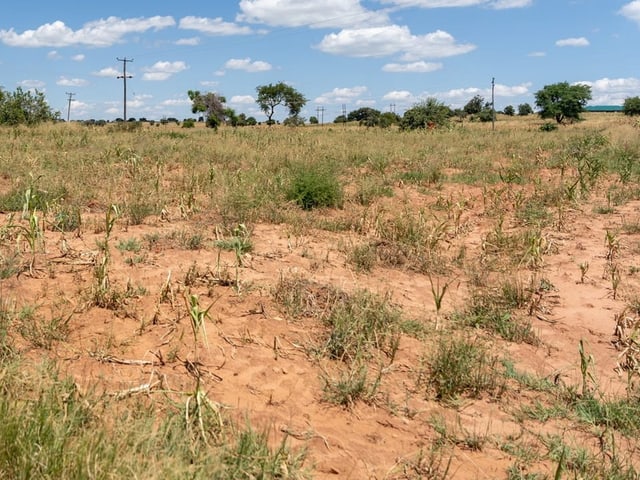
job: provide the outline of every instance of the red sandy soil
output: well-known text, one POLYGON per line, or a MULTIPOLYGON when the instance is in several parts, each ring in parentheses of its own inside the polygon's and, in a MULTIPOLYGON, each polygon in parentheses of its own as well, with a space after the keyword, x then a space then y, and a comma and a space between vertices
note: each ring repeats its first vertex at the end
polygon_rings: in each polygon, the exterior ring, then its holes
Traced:
MULTIPOLYGON (((309 357, 306 348, 324 329, 315 319, 290 320, 273 300, 272 290, 281 277, 296 276, 351 292, 361 288, 387 296, 410 317, 432 326, 436 316, 428 277, 408 269, 375 268, 371 273, 358 273, 347 262, 341 245, 358 239, 355 234, 310 230, 298 235, 287 225, 258 224, 251 227, 252 250, 239 270, 240 292, 232 286, 200 282, 190 287, 205 307, 213 303, 207 324, 208 348, 201 344, 197 356, 208 398, 226 406, 227 412, 241 422, 248 417, 254 426, 267 426, 276 442, 287 432, 293 448, 305 446, 315 479, 384 479, 398 475, 398 465, 428 448, 437 436, 431 420, 440 414, 454 431, 472 433, 489 438, 478 451, 455 445, 449 478, 503 479, 514 458, 498 448, 501 441, 546 427, 529 421, 518 423, 512 414, 519 403, 533 401, 535 394, 511 389, 500 398, 462 399, 455 408, 443 406, 414 386, 422 357, 426 352, 423 342, 404 336, 396 359, 383 377, 382 398, 370 405, 359 401, 349 409, 322 401, 321 363, 309 357)), ((204 217, 180 218, 178 212, 170 212, 167 219, 147 219, 144 225, 126 227, 124 219, 118 221, 112 235, 110 278, 113 288, 144 286, 145 290, 118 311, 83 306, 91 287, 98 240, 104 237, 86 220, 80 235, 46 231, 46 252, 36 257, 36 271, 1 281, 0 291, 4 299, 15 299, 17 305, 36 304, 42 314, 73 311, 70 337, 47 352, 30 347, 32 356, 53 355, 66 373, 74 376, 80 389, 112 394, 159 381, 164 389, 187 392, 195 385, 184 364, 197 359, 183 297, 185 276, 195 261, 200 273, 224 268, 235 279, 235 255, 213 248, 214 226, 204 217), (202 249, 189 250, 169 240, 171 232, 202 232, 207 236, 202 249), (115 249, 119 241, 137 238, 144 250, 136 254, 115 249), (161 289, 169 276, 176 303, 159 303, 161 289), (159 242, 150 249, 144 237, 159 233, 159 242), (123 360, 145 361, 145 365, 116 363, 123 360), (125 262, 141 255, 142 261, 125 262)), ((496 353, 509 353, 518 369, 570 385, 580 385, 578 343, 582 339, 593 358, 595 375, 603 392, 625 395, 625 375, 615 372, 619 353, 612 343, 616 317, 638 290, 638 274, 630 267, 640 267, 640 235, 619 233, 618 263, 623 267, 620 286, 614 301, 610 278, 605 275, 606 257, 605 232, 618 230, 623 223, 640 219, 640 202, 633 201, 606 215, 593 214, 593 203, 569 212, 563 228, 546 230, 547 242, 553 244, 536 274, 553 285, 529 320, 542 341, 540 345, 510 344, 496 340, 496 353), (580 283, 580 262, 590 263, 584 283, 580 283)), ((483 213, 480 189, 465 187, 470 206, 461 216, 461 232, 454 241, 467 244, 467 258, 476 257, 493 222, 483 213)), ((444 298, 444 313, 464 305, 468 289, 465 278, 458 279, 444 298)), ((396 198, 408 198, 418 206, 435 200, 400 185, 396 198)), ((522 269, 522 280, 527 281, 534 272, 522 269)), ((553 475, 553 465, 545 466, 547 475, 553 475)), ((93 225, 103 222, 100 214, 93 225)))

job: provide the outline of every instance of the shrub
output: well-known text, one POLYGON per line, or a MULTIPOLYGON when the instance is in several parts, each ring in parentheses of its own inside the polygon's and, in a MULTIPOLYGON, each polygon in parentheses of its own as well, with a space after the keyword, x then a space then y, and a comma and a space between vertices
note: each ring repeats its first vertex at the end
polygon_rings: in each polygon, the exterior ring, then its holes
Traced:
POLYGON ((320 207, 341 207, 343 199, 343 190, 336 173, 329 168, 324 166, 305 166, 298 169, 294 174, 291 185, 287 194, 287 199, 293 201, 305 210, 309 210, 320 207))
POLYGON ((625 115, 630 116, 640 115, 640 99, 639 95, 634 97, 629 97, 625 99, 623 106, 623 111, 625 115))

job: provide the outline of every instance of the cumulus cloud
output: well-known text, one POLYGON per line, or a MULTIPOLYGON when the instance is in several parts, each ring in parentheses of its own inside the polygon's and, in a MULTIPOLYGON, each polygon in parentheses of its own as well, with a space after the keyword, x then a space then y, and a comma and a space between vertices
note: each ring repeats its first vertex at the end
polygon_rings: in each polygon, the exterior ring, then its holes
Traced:
POLYGON ((177 98, 169 99, 162 101, 161 104, 163 106, 180 106, 191 105, 192 103, 188 96, 183 96, 177 98))
POLYGON ((134 18, 126 19, 112 16, 107 18, 85 23, 81 29, 74 31, 61 21, 44 24, 34 30, 27 30, 18 34, 14 29, 0 30, 0 41, 7 45, 17 47, 66 47, 76 45, 83 45, 97 47, 105 47, 110 46, 121 41, 124 36, 131 33, 140 33, 150 30, 158 30, 176 25, 175 20, 169 16, 156 16, 148 18, 134 18))
POLYGON ((234 104, 245 105, 251 105, 255 104, 255 98, 249 95, 236 95, 231 97, 230 102, 230 103, 234 104))
POLYGON ((531 6, 534 0, 382 0, 382 3, 391 4, 400 7, 438 8, 461 7, 484 6, 495 9, 500 9, 521 8, 531 6))
POLYGON ((383 96, 383 100, 401 103, 405 104, 414 103, 416 102, 416 99, 411 92, 404 90, 399 91, 391 91, 387 93, 383 96))
POLYGON ((52 60, 57 60, 62 58, 58 51, 54 50, 47 53, 47 58, 51 59, 52 60))
POLYGON ((620 9, 618 13, 639 24, 640 24, 640 0, 635 0, 625 5, 620 9))
POLYGON ((228 36, 231 35, 246 35, 254 32, 248 27, 229 22, 225 22, 222 18, 210 18, 202 17, 188 16, 181 19, 179 23, 179 28, 187 30, 195 30, 208 35, 228 36))
POLYGON ((185 38, 179 39, 175 42, 175 45, 184 46, 196 46, 200 44, 200 39, 197 37, 193 37, 189 38, 185 38))
MULTIPOLYGON (((491 96, 491 88, 465 87, 467 88, 459 88, 441 92, 431 93, 425 93, 420 97, 435 97, 446 103, 450 104, 455 108, 461 107, 467 103, 470 99, 477 95, 489 100, 491 96)), ((494 92, 496 100, 503 98, 509 98, 520 97, 530 95, 530 89, 532 84, 527 82, 519 85, 510 86, 496 83, 494 92)))
POLYGON ((424 35, 413 35, 407 26, 390 25, 392 26, 357 29, 348 29, 325 36, 317 48, 326 53, 355 57, 379 57, 400 54, 403 61, 411 62, 426 58, 440 58, 463 54, 474 50, 476 45, 468 44, 460 44, 447 32, 440 30, 424 35))
POLYGON ((63 86, 82 87, 88 85, 88 82, 86 80, 77 78, 68 78, 64 76, 62 76, 56 81, 56 85, 63 86))
POLYGON ((161 81, 166 80, 175 74, 186 70, 188 67, 185 62, 181 61, 170 62, 166 61, 160 61, 149 67, 143 69, 144 73, 141 79, 148 81, 161 81))
POLYGON ((579 37, 577 38, 569 38, 557 40, 555 43, 557 47, 585 47, 590 45, 589 41, 584 37, 579 37))
POLYGON ((349 88, 335 88, 331 91, 322 94, 314 100, 314 103, 321 104, 328 104, 351 103, 356 99, 367 93, 367 86, 356 86, 349 88))
POLYGON ((80 62, 84 60, 85 59, 85 55, 83 54, 78 54, 73 56, 70 58, 74 61, 80 62))
POLYGON ((361 4, 360 0, 317 0, 305 2, 298 0, 241 0, 239 5, 241 12, 237 17, 238 21, 264 24, 277 27, 294 27, 307 26, 313 28, 341 28, 359 26, 365 26, 384 25, 389 23, 388 15, 382 11, 373 11, 365 9, 361 4))
POLYGON ((386 72, 401 73, 426 73, 435 71, 440 69, 443 67, 442 63, 431 63, 423 61, 417 61, 419 62, 406 63, 402 64, 398 63, 390 63, 383 66, 382 70, 386 72))
POLYGON ((18 86, 28 89, 38 89, 40 90, 44 88, 46 84, 42 81, 38 80, 27 79, 18 82, 18 86))
POLYGON ((112 67, 108 67, 101 69, 102 70, 92 72, 93 77, 94 76, 101 77, 116 77, 118 76, 122 73, 112 67))
POLYGON ((592 99, 590 103, 598 105, 612 105, 623 104, 626 98, 631 97, 640 96, 640 79, 634 77, 610 79, 605 77, 594 81, 581 81, 576 83, 589 85, 592 90, 592 99))
POLYGON ((225 68, 229 69, 238 70, 242 70, 248 72, 261 72, 268 71, 272 69, 272 65, 266 62, 262 61, 253 61, 249 58, 245 58, 243 59, 232 59, 228 60, 225 64, 225 68))

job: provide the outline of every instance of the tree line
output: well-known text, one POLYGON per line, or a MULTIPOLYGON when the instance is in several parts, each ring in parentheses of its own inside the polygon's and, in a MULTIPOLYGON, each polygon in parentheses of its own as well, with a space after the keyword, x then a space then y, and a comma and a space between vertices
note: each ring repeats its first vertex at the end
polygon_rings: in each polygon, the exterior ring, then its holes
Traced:
MULTIPOLYGON (((492 103, 487 101, 481 95, 476 95, 462 108, 454 109, 432 97, 415 104, 400 116, 393 112, 382 112, 370 107, 364 107, 334 118, 334 123, 356 122, 360 125, 386 127, 397 124, 403 130, 436 128, 448 125, 452 119, 487 122, 495 120, 496 112, 492 103)), ((592 98, 590 86, 582 84, 571 85, 566 81, 545 86, 534 94, 538 115, 543 119, 555 120, 556 124, 571 123, 580 120, 587 103, 592 98)), ((41 91, 25 91, 19 86, 14 92, 8 92, 0 88, 0 125, 33 125, 43 122, 60 120, 60 113, 51 109, 41 91)), ((303 125, 307 120, 299 115, 308 101, 303 94, 284 82, 257 86, 256 103, 265 116, 267 125, 276 123, 274 117, 278 109, 285 109, 288 115, 283 123, 294 126, 303 125)), ((215 129, 224 124, 235 126, 254 125, 258 123, 254 117, 248 117, 227 106, 227 99, 218 93, 189 90, 187 94, 192 103, 192 113, 201 115, 207 126, 215 129)), ((625 98, 623 109, 625 115, 640 115, 640 96, 625 98)), ((534 114, 534 109, 529 103, 517 105, 517 114, 523 116, 534 114)), ((508 116, 516 115, 516 108, 508 104, 501 113, 508 116)), ((310 117, 309 123, 318 123, 317 117, 310 117)), ((196 120, 188 119, 192 123, 196 120)))

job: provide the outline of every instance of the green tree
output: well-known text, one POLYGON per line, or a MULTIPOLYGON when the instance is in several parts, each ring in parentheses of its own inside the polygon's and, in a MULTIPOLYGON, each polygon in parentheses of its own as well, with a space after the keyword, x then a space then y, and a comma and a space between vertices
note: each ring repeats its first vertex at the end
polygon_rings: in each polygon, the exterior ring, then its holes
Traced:
POLYGON ((364 125, 370 127, 378 125, 380 119, 381 113, 379 110, 369 107, 363 107, 361 108, 350 112, 347 116, 347 121, 357 121, 360 125, 364 125))
POLYGON ((259 86, 256 89, 258 94, 256 102, 267 117, 267 123, 270 125, 274 123, 273 117, 277 106, 283 106, 288 109, 289 117, 297 117, 308 100, 299 92, 294 88, 282 82, 279 83, 259 86))
POLYGON ((347 117, 344 115, 339 115, 334 119, 333 123, 346 123, 347 121, 347 117))
POLYGON ((534 113, 533 109, 529 103, 525 103, 518 105, 518 115, 521 116, 527 116, 534 113))
POLYGON ((567 82, 562 82, 548 85, 535 93, 536 104, 540 109, 539 116, 544 119, 554 118, 559 125, 567 121, 572 122, 580 119, 580 113, 582 113, 588 101, 592 98, 590 86, 582 84, 571 85, 567 82))
POLYGON ((43 93, 36 90, 32 93, 31 91, 25 91, 19 86, 15 92, 6 92, 0 89, 0 124, 17 125, 22 124, 33 125, 48 121, 53 121, 59 118, 59 112, 54 112, 48 104, 43 93))
POLYGON ((483 97, 479 95, 475 95, 462 109, 469 115, 479 114, 483 109, 485 102, 483 97))
POLYGON ((512 105, 508 105, 503 109, 503 113, 508 116, 514 116, 515 114, 515 109, 512 105))
POLYGON ((199 91, 189 90, 188 95, 192 103, 192 114, 203 113, 206 118, 206 126, 217 129, 218 126, 223 122, 227 121, 229 110, 225 107, 226 99, 225 97, 212 92, 208 92, 203 94, 199 91))
POLYGON ((447 126, 453 113, 450 107, 439 101, 434 97, 430 97, 414 106, 405 112, 400 125, 401 129, 408 130, 423 128, 431 128, 447 126))
POLYGON ((313 125, 315 125, 319 124, 319 121, 317 117, 315 116, 311 116, 309 119, 309 123, 313 125))
POLYGON ((640 115, 640 97, 636 96, 634 97, 629 97, 625 99, 623 106, 623 111, 625 115, 630 116, 640 115))
POLYGON ((387 128, 394 124, 398 125, 401 121, 401 117, 394 112, 385 112, 380 115, 378 125, 383 128, 387 128))

